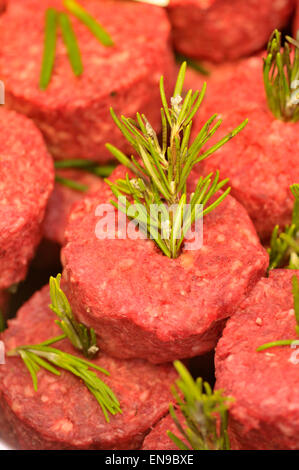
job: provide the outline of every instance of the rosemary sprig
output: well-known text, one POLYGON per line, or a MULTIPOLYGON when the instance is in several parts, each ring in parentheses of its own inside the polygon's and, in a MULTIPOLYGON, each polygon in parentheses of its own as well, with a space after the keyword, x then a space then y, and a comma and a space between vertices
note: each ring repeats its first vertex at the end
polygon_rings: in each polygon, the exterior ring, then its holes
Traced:
MULTIPOLYGON (((297 276, 294 275, 292 278, 292 287, 293 297, 295 316, 296 321, 295 332, 299 338, 299 284, 297 276)), ((280 346, 291 345, 293 344, 295 340, 293 339, 290 339, 286 340, 280 340, 267 343, 260 346, 257 349, 258 352, 274 347, 280 346)))
POLYGON ((291 225, 285 227, 284 231, 280 232, 279 226, 276 225, 272 233, 270 244, 270 248, 268 250, 270 261, 268 270, 269 270, 281 267, 286 267, 292 269, 299 269, 299 241, 297 240, 299 231, 299 184, 293 184, 290 188, 295 198, 291 225))
POLYGON ((64 0, 63 3, 66 9, 67 9, 83 23, 84 23, 91 32, 104 46, 109 47, 113 46, 114 43, 111 37, 108 33, 89 13, 80 5, 74 0, 64 0))
POLYGON ((132 155, 130 160, 125 154, 110 144, 105 145, 118 161, 134 173, 134 177, 130 179, 128 175, 114 183, 107 181, 118 202, 110 201, 114 206, 139 223, 140 228, 152 238, 166 256, 173 258, 178 257, 182 243, 187 233, 194 222, 211 211, 220 204, 230 191, 229 187, 212 202, 209 201, 216 193, 227 184, 228 180, 219 181, 219 172, 199 179, 193 194, 187 195, 187 180, 192 170, 196 164, 208 157, 242 130, 247 125, 247 120, 218 142, 208 149, 202 149, 208 141, 215 133, 221 124, 221 120, 215 121, 217 115, 213 115, 205 124, 193 142, 189 144, 192 126, 192 120, 201 105, 205 93, 206 85, 201 90, 194 93, 190 89, 184 100, 181 96, 186 70, 186 61, 179 72, 170 107, 168 105, 165 93, 163 76, 160 81, 160 89, 162 104, 161 114, 162 126, 162 142, 160 143, 154 130, 145 116, 138 113, 136 121, 123 116, 119 119, 111 108, 112 117, 116 124, 139 156, 139 162, 132 155), (124 205, 119 203, 121 196, 130 196, 133 203, 126 201, 124 205), (141 205, 142 209, 136 217, 135 203, 141 205), (158 206, 163 215, 163 221, 161 221, 161 214, 153 209, 153 205, 158 206), (168 222, 167 231, 162 227, 168 222))
POLYGON ((43 91, 48 87, 52 74, 54 65, 56 48, 56 37, 58 18, 58 14, 54 8, 50 8, 46 11, 45 20, 45 39, 43 57, 40 79, 40 87, 43 91))
POLYGON ((76 76, 80 76, 83 72, 83 68, 80 51, 78 45, 77 40, 70 21, 68 15, 64 13, 59 13, 59 22, 61 29, 63 38, 68 54, 69 58, 73 71, 76 76))
POLYGON ((50 308, 58 317, 60 319, 55 322, 60 328, 75 348, 82 352, 87 358, 93 358, 98 353, 99 349, 97 345, 95 333, 93 329, 89 329, 81 323, 78 323, 75 319, 71 308, 67 298, 60 286, 61 278, 61 274, 58 274, 56 278, 51 276, 49 281, 51 302, 50 308))
POLYGON ((175 360, 174 365, 180 376, 172 390, 174 396, 181 412, 185 419, 185 427, 181 425, 176 415, 173 405, 170 405, 170 413, 180 433, 183 437, 184 441, 169 431, 167 433, 180 450, 230 450, 230 445, 227 431, 228 413, 228 407, 233 398, 224 396, 222 390, 212 391, 210 385, 199 378, 195 381, 182 363, 175 360))
POLYGON ((108 371, 90 362, 57 349, 49 346, 64 339, 67 335, 62 335, 39 344, 20 346, 8 352, 6 356, 20 356, 30 373, 33 382, 34 390, 37 391, 38 387, 38 383, 37 372, 42 368, 58 376, 61 374, 57 367, 71 373, 79 378, 94 396, 101 407, 107 422, 110 422, 109 414, 114 415, 122 412, 119 402, 113 392, 97 375, 93 370, 96 370, 108 376, 110 375, 108 371))
POLYGON ((265 89, 268 103, 270 109, 276 118, 282 120, 295 122, 299 120, 299 112, 298 99, 294 100, 294 84, 298 89, 299 71, 299 44, 291 38, 286 37, 287 41, 282 48, 281 37, 281 33, 276 29, 272 34, 268 44, 267 52, 267 56, 264 60, 264 68, 263 72, 265 89))

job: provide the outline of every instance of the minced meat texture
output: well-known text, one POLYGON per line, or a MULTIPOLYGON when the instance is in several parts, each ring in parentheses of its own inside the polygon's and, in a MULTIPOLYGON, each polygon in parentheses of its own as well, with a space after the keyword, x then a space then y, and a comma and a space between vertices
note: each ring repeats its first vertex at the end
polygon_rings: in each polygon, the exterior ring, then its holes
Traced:
MULTIPOLYGON (((142 450, 178 450, 177 446, 167 434, 168 431, 172 432, 176 436, 180 439, 184 441, 184 439, 181 434, 176 425, 171 415, 169 414, 163 418, 155 425, 151 431, 146 437, 144 441, 142 446, 142 450)), ((176 410, 176 415, 180 422, 183 427, 184 425, 184 419, 181 413, 176 410)))
POLYGON ((171 0, 168 9, 173 29, 173 37, 175 48, 180 52, 191 57, 219 62, 233 60, 249 55, 261 49, 267 42, 273 30, 285 26, 293 10, 293 0, 175 0, 171 0))
POLYGON ((63 245, 64 243, 64 234, 70 212, 73 205, 85 196, 87 192, 101 189, 104 185, 104 180, 92 174, 78 170, 59 170, 57 172, 58 176, 68 179, 76 183, 87 187, 86 192, 71 188, 59 182, 56 182, 48 203, 43 224, 43 234, 44 238, 58 244, 63 245))
MULTIPOLYGON (((104 350, 117 357, 141 357, 155 363, 202 354, 214 348, 227 316, 231 315, 239 303, 265 272, 268 262, 268 256, 260 244, 252 224, 244 208, 231 197, 227 197, 221 205, 204 219, 203 238, 203 248, 191 251, 183 251, 177 259, 170 259, 163 255, 152 240, 112 239, 99 240, 95 233, 100 218, 95 215, 98 204, 110 202, 112 194, 108 186, 105 191, 91 195, 76 205, 70 216, 66 234, 66 244, 62 253, 64 287, 67 292, 74 311, 80 320, 94 327, 104 350)), ((126 170, 120 166, 111 178, 125 177, 126 170)))
POLYGON ((52 159, 48 153, 40 132, 28 118, 2 108, 0 112, 0 240, 0 289, 5 289, 25 278, 29 262, 33 256, 42 234, 42 223, 48 199, 53 188, 54 180, 54 172, 52 159))
POLYGON ((232 194, 247 210, 254 223, 258 233, 263 240, 268 240, 276 223, 282 227, 290 223, 294 202, 294 198, 289 188, 291 184, 297 183, 299 179, 299 142, 298 137, 299 123, 281 121, 275 118, 269 109, 265 95, 262 71, 263 64, 262 57, 254 57, 243 61, 233 69, 230 76, 226 75, 223 81, 211 79, 208 85, 206 97, 198 119, 194 126, 194 136, 198 133, 204 122, 216 112, 223 121, 217 133, 217 140, 226 135, 245 120, 249 119, 248 124, 239 134, 216 152, 213 157, 205 160, 202 165, 198 165, 198 172, 207 174, 219 168, 221 178, 229 178, 229 184, 232 188, 232 194))
MULTIPOLYGON (((7 436, 21 449, 134 449, 139 448, 150 428, 168 412, 169 404, 173 399, 170 388, 177 376, 171 364, 156 366, 138 359, 129 361, 110 358, 101 351, 93 362, 109 371, 109 377, 97 372, 102 380, 113 390, 120 402, 123 413, 110 417, 110 423, 107 423, 99 405, 95 398, 78 378, 66 371, 61 371, 61 376, 56 376, 43 369, 38 372, 38 392, 34 391, 30 374, 20 358, 16 357, 6 358, 6 365, 0 365, 0 406, 2 419, 1 434, 7 436)), ((42 290, 36 293, 19 311, 16 319, 9 321, 9 327, 1 337, 5 343, 6 351, 25 344, 36 344, 62 333, 55 323, 56 316, 48 307, 50 302, 49 287, 45 286, 42 290)), ((79 355, 67 339, 53 346, 75 355, 79 355)))
POLYGON ((229 415, 229 432, 233 449, 284 450, 299 450, 299 403, 298 356, 296 347, 285 346, 275 347, 259 352, 255 350, 264 343, 285 339, 298 339, 295 330, 295 320, 292 290, 292 276, 299 276, 299 272, 292 270, 277 270, 270 273, 270 277, 260 281, 232 318, 228 322, 216 349, 216 388, 224 389, 226 395, 232 396, 235 400, 232 404, 229 415))
POLYGON ((118 114, 134 117, 137 111, 144 113, 158 131, 160 123, 160 100, 158 83, 162 74, 167 77, 167 93, 172 90, 175 74, 173 55, 170 46, 170 25, 164 9, 145 4, 115 1, 81 0, 80 4, 107 30, 114 42, 114 47, 104 47, 82 22, 70 14, 71 21, 81 52, 84 71, 80 77, 76 77, 71 68, 66 50, 60 33, 57 39, 56 56, 52 79, 46 91, 39 89, 39 83, 44 43, 45 13, 47 7, 62 8, 62 0, 13 0, 6 14, 1 17, 0 36, 1 45, 0 56, 0 75, 6 86, 6 100, 8 106, 33 118, 42 131, 51 152, 57 159, 82 158, 92 159, 102 162, 112 158, 105 145, 108 141, 123 149, 127 148, 126 142, 112 120, 110 113, 111 105, 118 114))

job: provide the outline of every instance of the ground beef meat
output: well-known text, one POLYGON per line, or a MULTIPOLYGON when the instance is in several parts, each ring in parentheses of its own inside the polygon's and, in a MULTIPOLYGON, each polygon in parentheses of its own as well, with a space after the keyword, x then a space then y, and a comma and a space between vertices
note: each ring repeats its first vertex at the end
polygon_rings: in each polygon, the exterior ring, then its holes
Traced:
MULTIPOLYGON (((73 375, 65 371, 58 377, 43 369, 38 372, 38 392, 34 391, 30 375, 20 358, 7 358, 7 364, 0 366, 0 406, 2 413, 1 433, 15 442, 23 449, 135 449, 140 447, 148 430, 167 413, 172 396, 169 388, 176 378, 176 374, 172 365, 155 366, 138 359, 129 361, 114 359, 100 352, 99 357, 92 362, 110 371, 110 377, 100 376, 112 389, 120 401, 123 412, 110 418, 110 424, 106 422, 100 407, 96 400, 80 380, 73 375)), ((9 327, 2 336, 7 351, 19 345, 38 343, 59 334, 60 330, 55 323, 55 316, 48 306, 50 300, 47 286, 32 297, 20 310, 16 319, 9 322, 9 327)), ((77 355, 69 341, 65 340, 57 346, 67 352, 77 355)))
MULTIPOLYGON (((167 431, 170 431, 178 437, 183 440, 181 435, 174 421, 170 414, 169 414, 160 421, 155 426, 151 431, 146 437, 143 443, 142 450, 178 450, 178 448, 167 434, 167 431)), ((184 424, 184 420, 182 414, 176 411, 177 416, 182 425, 184 424)))
POLYGON ((291 277, 295 275, 299 276, 299 271, 285 270, 278 270, 271 273, 269 279, 263 279, 258 283, 249 296, 239 308, 237 313, 229 320, 216 350, 216 374, 217 380, 216 387, 224 389, 226 394, 234 397, 235 401, 230 409, 229 432, 233 449, 249 449, 274 450, 299 449, 299 407, 298 356, 297 351, 289 346, 277 347, 257 353, 256 348, 266 343, 282 339, 296 339, 291 277))
POLYGON ((32 257, 41 237, 43 217, 49 196, 53 188, 54 175, 53 162, 47 151, 40 132, 29 119, 12 111, 8 111, 2 108, 0 112, 0 217, 0 290, 5 289, 25 278, 28 264, 32 257))
MULTIPOLYGON (((268 262, 268 257, 258 240, 251 222, 243 207, 229 196, 221 205, 204 219, 203 249, 183 252, 177 259, 170 259, 163 255, 152 240, 112 239, 99 240, 94 233, 99 219, 95 214, 97 205, 110 202, 112 195, 109 188, 100 193, 91 195, 76 205, 70 217, 66 233, 66 244, 62 253, 64 285, 75 313, 81 321, 93 326, 99 336, 103 349, 116 357, 140 357, 156 363, 203 354, 214 347, 227 317, 233 312, 237 305, 264 273, 268 262)), ((112 178, 125 177, 126 170, 120 167, 115 172, 112 178)))
MULTIPOLYGON (((64 241, 64 233, 67 222, 67 220, 73 204, 83 198, 86 193, 68 187, 57 182, 52 193, 47 206, 43 227, 44 238, 58 244, 63 245, 64 241)), ((59 170, 58 175, 64 178, 67 178, 77 183, 87 186, 89 191, 100 190, 104 183, 102 179, 92 174, 77 170, 59 170)))
POLYGON ((218 62, 238 59, 259 50, 266 44, 272 31, 276 28, 280 29, 287 23, 294 6, 294 0, 171 0, 168 9, 173 29, 173 38, 176 49, 183 54, 196 58, 210 60, 218 62))
POLYGON ((126 143, 110 116, 109 107, 113 107, 117 113, 133 117, 137 111, 145 113, 155 128, 160 124, 160 100, 158 82, 163 73, 167 78, 167 83, 172 89, 175 72, 172 54, 169 43, 170 27, 165 10, 149 5, 131 2, 84 0, 79 1, 108 31, 115 42, 115 46, 108 48, 102 45, 81 22, 75 18, 71 18, 81 51, 84 68, 82 76, 78 78, 73 73, 60 34, 57 44, 55 67, 51 83, 46 91, 39 90, 39 80, 44 40, 44 21, 45 11, 49 6, 61 9, 62 0, 14 0, 7 12, 2 18, 1 28, 0 75, 6 86, 6 96, 8 106, 33 118, 42 131, 51 152, 56 158, 85 158, 104 161, 112 157, 105 147, 107 141, 125 150, 126 143), (24 24, 26 24, 26 34, 24 34, 24 24))
POLYGON ((6 6, 6 0, 0 0, 0 13, 1 13, 5 10, 6 6))
POLYGON ((265 96, 262 74, 262 57, 254 57, 244 61, 233 69, 231 75, 223 80, 210 80, 205 101, 201 109, 198 121, 194 126, 194 134, 198 132, 204 122, 217 112, 223 120, 217 139, 225 135, 247 118, 249 122, 242 132, 219 150, 210 158, 197 168, 199 172, 209 173, 219 168, 222 179, 228 177, 232 190, 232 195, 244 205, 252 219, 261 238, 265 240, 269 238, 276 223, 283 226, 290 222, 294 199, 289 188, 291 184, 298 182, 299 178, 299 164, 298 160, 299 148, 298 134, 299 130, 299 123, 285 122, 275 119, 268 107, 265 96))

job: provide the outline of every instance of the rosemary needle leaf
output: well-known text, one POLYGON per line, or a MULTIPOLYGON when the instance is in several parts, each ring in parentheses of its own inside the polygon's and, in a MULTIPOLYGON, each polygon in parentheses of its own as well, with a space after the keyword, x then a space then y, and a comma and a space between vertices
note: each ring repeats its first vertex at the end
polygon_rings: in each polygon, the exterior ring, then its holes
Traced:
POLYGON ((56 169, 75 169, 85 171, 95 175, 102 178, 110 176, 112 172, 115 168, 114 162, 110 164, 104 165, 99 165, 93 161, 82 159, 69 159, 67 160, 54 161, 54 165, 56 169))
POLYGON ((181 66, 177 79, 174 92, 174 97, 175 97, 182 94, 183 86, 185 78, 186 71, 187 65, 186 61, 184 61, 181 66))
POLYGON ((76 37, 74 32, 69 18, 66 13, 59 13, 59 22, 61 29, 64 42, 67 49, 68 54, 71 65, 73 71, 76 76, 80 76, 83 72, 83 68, 80 51, 78 45, 76 37))
POLYGON ((88 186, 70 179, 63 177, 59 176, 61 175, 56 175, 55 177, 55 181, 71 189, 81 192, 85 192, 89 189, 88 186))
POLYGON ((299 184, 292 184, 290 188, 295 198, 292 216, 292 221, 291 225, 285 227, 284 231, 279 231, 279 226, 275 226, 273 230, 270 243, 270 247, 268 250, 270 261, 268 271, 277 268, 285 266, 290 269, 298 269, 298 263, 299 243, 298 239, 299 229, 299 184))
POLYGON ((263 345, 258 347, 257 350, 258 352, 274 347, 281 346, 290 345, 295 341, 292 339, 288 340, 280 340, 271 342, 264 344, 263 345))
POLYGON ((195 381, 183 364, 179 361, 175 361, 174 365, 179 374, 179 378, 176 383, 176 387, 172 388, 173 395, 182 414, 185 419, 184 425, 180 424, 172 404, 170 407, 170 413, 179 431, 182 436, 183 440, 168 431, 169 436, 180 450, 229 450, 230 446, 227 433, 227 422, 228 408, 232 398, 224 396, 221 390, 213 392, 208 384, 203 382, 200 377, 195 381))
POLYGON ((44 47, 43 58, 40 77, 40 89, 45 90, 48 86, 51 79, 54 65, 56 48, 57 25, 58 19, 58 13, 54 8, 50 8, 46 10, 45 23, 45 32, 44 47))
POLYGON ((277 119, 296 122, 299 120, 299 111, 298 103, 292 99, 293 95, 293 81, 298 80, 299 72, 299 42, 287 36, 286 38, 289 44, 286 42, 282 47, 281 34, 277 29, 272 34, 269 41, 267 50, 268 54, 264 60, 263 79, 269 108, 277 119))
POLYGON ((45 346, 46 343, 50 343, 56 340, 55 338, 43 343, 35 345, 20 346, 15 349, 8 352, 7 356, 20 356, 27 368, 32 378, 34 389, 36 392, 38 388, 37 375, 38 370, 42 368, 56 375, 60 375, 60 371, 56 367, 67 371, 79 378, 93 395, 100 405, 103 411, 106 421, 109 422, 109 417, 108 413, 114 415, 122 412, 119 402, 112 390, 102 381, 92 369, 97 370, 106 375, 109 375, 108 371, 90 362, 57 349, 45 346))
POLYGON ((59 320, 55 321, 76 349, 77 349, 83 353, 86 357, 91 358, 97 354, 99 350, 96 343, 96 336, 93 329, 89 329, 84 325, 76 321, 73 315, 70 305, 66 296, 60 286, 61 278, 61 274, 58 274, 56 278, 50 276, 50 296, 52 302, 50 306, 51 310, 58 316, 59 320))
POLYGON ((185 62, 187 62, 187 65, 198 72, 203 75, 208 76, 210 75, 210 72, 199 62, 189 58, 181 54, 176 53, 176 61, 180 63, 185 62))
POLYGON ((36 371, 37 373, 36 367, 30 358, 30 357, 27 351, 21 350, 20 351, 20 355, 28 370, 31 376, 33 384, 34 389, 36 392, 38 388, 37 377, 36 371))
POLYGON ((108 33, 89 13, 79 4, 74 0, 64 0, 63 3, 66 8, 83 23, 86 25, 86 26, 92 33, 104 46, 109 47, 113 46, 114 43, 111 37, 108 33))

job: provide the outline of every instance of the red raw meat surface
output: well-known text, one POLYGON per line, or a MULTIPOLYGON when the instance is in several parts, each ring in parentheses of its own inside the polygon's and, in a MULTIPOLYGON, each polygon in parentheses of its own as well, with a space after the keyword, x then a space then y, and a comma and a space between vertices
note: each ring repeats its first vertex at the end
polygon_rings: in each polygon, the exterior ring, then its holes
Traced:
MULTIPOLYGON (((140 447, 146 434, 168 411, 169 403, 173 400, 170 389, 177 376, 171 364, 156 366, 138 359, 126 361, 112 358, 101 352, 98 358, 92 361, 110 372, 110 377, 105 376, 99 372, 99 376, 110 386, 120 401, 123 413, 110 417, 110 423, 106 422, 98 402, 79 379, 64 370, 59 377, 43 369, 38 372, 38 392, 34 391, 30 374, 20 358, 6 358, 6 365, 0 365, 0 433, 22 449, 53 449, 57 450, 70 449, 136 449, 140 447)), ((17 318, 9 322, 9 327, 1 337, 5 343, 6 351, 25 344, 35 344, 60 334, 61 330, 55 323, 55 316, 48 306, 50 302, 49 287, 45 286, 42 290, 38 292, 19 310, 17 318)), ((79 355, 67 339, 54 346, 74 355, 79 355)))
POLYGON ((42 223, 48 199, 53 188, 54 176, 53 162, 47 150, 41 135, 33 122, 26 117, 2 108, 0 112, 0 235, 0 290, 5 289, 25 278, 28 265, 33 256, 42 234, 42 223))
MULTIPOLYGON (((44 238, 53 242, 63 245, 64 243, 64 234, 69 214, 74 203, 80 201, 86 194, 86 192, 79 191, 68 187, 58 182, 56 182, 47 206, 45 218, 43 224, 43 232, 44 238)), ((89 191, 100 190, 105 184, 102 179, 92 174, 77 170, 58 170, 58 175, 64 178, 67 178, 77 183, 87 186, 89 191)))
MULTIPOLYGON (((183 440, 181 435, 173 419, 169 413, 167 416, 163 418, 155 425, 151 431, 146 437, 144 441, 142 446, 142 450, 178 450, 178 448, 167 434, 167 431, 171 431, 171 432, 182 440, 183 440)), ((182 425, 184 424, 184 420, 182 414, 177 411, 176 410, 176 414, 179 420, 182 425)))
POLYGON ((1 79, 5 82, 7 104, 12 108, 33 118, 42 131, 51 152, 56 158, 86 158, 102 162, 111 159, 111 154, 104 148, 107 141, 126 150, 126 142, 112 120, 109 109, 112 106, 118 114, 134 117, 137 111, 144 113, 157 129, 160 124, 160 99, 158 83, 161 75, 165 75, 169 92, 172 87, 175 76, 175 68, 170 43, 170 26, 165 9, 132 2, 85 0, 79 1, 106 29, 116 44, 112 47, 104 47, 82 23, 71 15, 71 19, 81 52, 84 70, 80 77, 76 77, 72 71, 64 44, 60 34, 57 41, 55 66, 51 83, 45 92, 38 88, 44 43, 45 10, 50 6, 61 10, 62 0, 14 0, 1 19, 0 34, 1 47, 0 56, 1 79))
POLYGON ((175 48, 180 52, 191 57, 219 62, 233 60, 249 55, 261 49, 267 42, 274 28, 280 29, 286 25, 294 7, 294 0, 171 0, 168 10, 173 29, 173 39, 175 48))
POLYGON ((299 449, 299 400, 298 363, 293 363, 299 355, 290 346, 276 347, 260 352, 256 351, 257 347, 269 342, 284 339, 298 339, 295 333, 295 320, 291 278, 299 272, 291 270, 272 271, 269 278, 262 279, 252 291, 250 295, 238 309, 237 313, 229 320, 216 349, 216 388, 224 389, 225 394, 236 398, 230 409, 229 432, 233 449, 282 450, 299 449))
MULTIPOLYGON (((221 205, 204 219, 203 249, 183 252, 177 259, 170 259, 163 255, 152 240, 112 239, 99 240, 94 233, 100 219, 95 214, 97 205, 110 202, 112 194, 108 186, 105 191, 91 195, 76 205, 70 216, 66 234, 66 244, 62 252, 64 286, 74 311, 81 321, 94 327, 99 337, 102 348, 109 354, 123 358, 140 357, 156 363, 203 354, 214 347, 225 323, 225 319, 233 313, 237 306, 264 273, 268 263, 268 256, 260 244, 252 224, 244 208, 233 197, 227 197, 221 205)), ((126 170, 120 166, 113 174, 112 179, 125 176, 126 170)))
POLYGON ((197 121, 194 125, 194 135, 196 135, 204 122, 214 114, 218 113, 223 122, 217 133, 217 141, 246 119, 250 119, 247 126, 234 138, 201 164, 198 168, 199 173, 209 173, 219 168, 221 178, 229 178, 229 184, 232 188, 232 195, 244 205, 252 219, 261 238, 265 240, 269 238, 275 225, 284 226, 290 222, 294 199, 289 188, 290 185, 299 181, 299 141, 298 137, 299 129, 299 123, 286 122, 275 119, 268 107, 265 95, 262 74, 262 57, 254 57, 243 61, 233 69, 230 76, 226 75, 224 80, 209 80, 206 97, 197 121))

